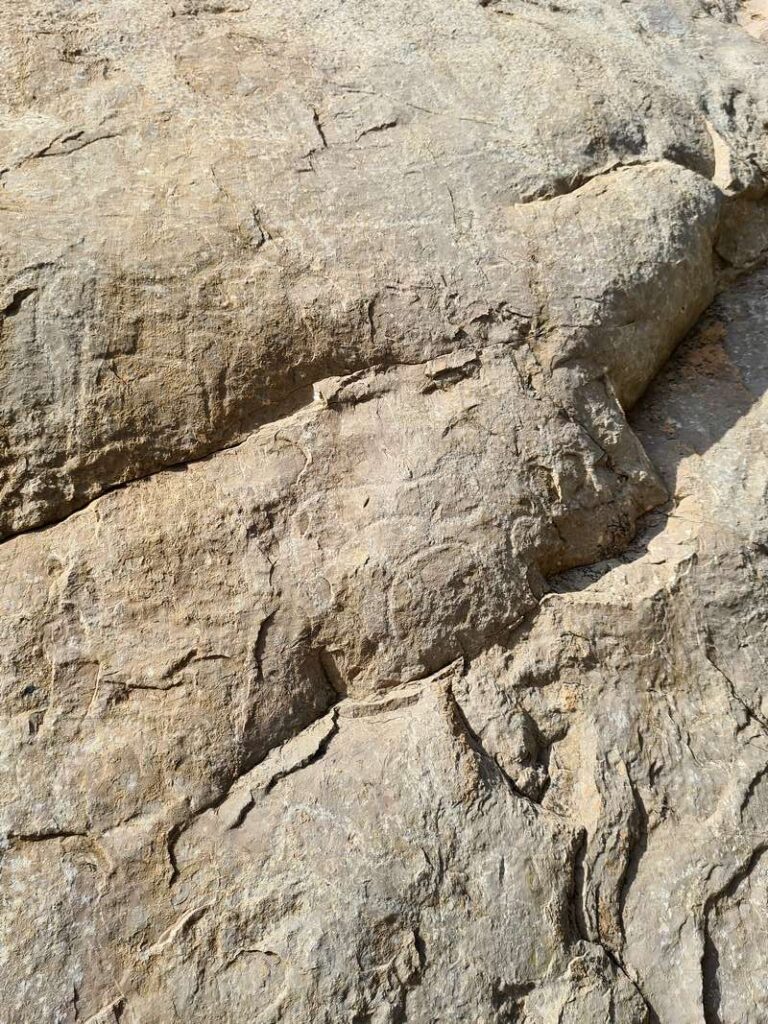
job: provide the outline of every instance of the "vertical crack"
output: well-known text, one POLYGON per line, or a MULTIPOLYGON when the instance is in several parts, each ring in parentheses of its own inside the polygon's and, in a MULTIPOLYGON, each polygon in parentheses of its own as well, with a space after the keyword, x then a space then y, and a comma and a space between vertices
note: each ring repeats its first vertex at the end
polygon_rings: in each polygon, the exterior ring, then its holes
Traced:
POLYGON ((768 843, 762 843, 757 846, 723 886, 708 897, 704 904, 703 917, 703 950, 701 958, 702 998, 705 1024, 725 1024, 721 1015, 722 992, 720 986, 720 963, 719 952, 711 934, 710 920, 720 904, 733 896, 744 881, 750 876, 768 849, 768 843))

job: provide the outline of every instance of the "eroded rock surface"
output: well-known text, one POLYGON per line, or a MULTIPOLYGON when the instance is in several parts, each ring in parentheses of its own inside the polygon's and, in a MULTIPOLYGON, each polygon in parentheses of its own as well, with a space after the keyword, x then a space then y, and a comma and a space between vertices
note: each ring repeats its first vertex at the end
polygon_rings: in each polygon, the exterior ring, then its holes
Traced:
POLYGON ((768 853, 767 565, 768 405, 768 58, 759 3, 657 0, 544 3, 522 0, 265 4, 259 0, 0 3, 4 65, 0 143, 0 412, 3 446, 0 468, 0 981, 2 1022, 349 1024, 758 1024, 768 1017, 768 853))
POLYGON ((765 49, 737 24, 735 2, 620 3, 615 0, 551 7, 533 2, 313 3, 60 0, 53 4, 5 0, 0 124, 2 369, 2 534, 58 519, 111 486, 239 441, 256 425, 304 402, 307 386, 325 377, 383 363, 417 362, 484 341, 499 320, 516 337, 532 330, 548 361, 590 356, 599 370, 627 365, 626 396, 632 399, 711 297, 711 179, 728 192, 760 191, 766 156, 765 49), (633 175, 613 175, 626 164, 638 167, 633 175))

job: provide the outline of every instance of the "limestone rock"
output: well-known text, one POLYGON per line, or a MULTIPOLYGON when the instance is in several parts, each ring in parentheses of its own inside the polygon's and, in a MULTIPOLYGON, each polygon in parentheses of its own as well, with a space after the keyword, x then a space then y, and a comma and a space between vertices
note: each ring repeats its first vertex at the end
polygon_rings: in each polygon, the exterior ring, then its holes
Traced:
POLYGON ((3 2, 3 116, 0 125, 2 366, 2 534, 58 519, 112 486, 239 441, 255 426, 303 403, 308 386, 325 377, 379 364, 421 361, 499 336, 519 337, 532 327, 550 362, 589 357, 614 377, 619 395, 632 400, 712 296, 711 237, 716 199, 706 177, 736 193, 762 188, 767 149, 764 47, 735 23, 733 8, 685 0, 623 4, 613 0, 555 7, 523 0, 377 3, 174 3, 144 0, 3 2))
POLYGON ((2 1024, 235 1024, 759 1024, 766 1019, 768 539, 768 49, 758 0, 466 0, 268 4, 259 0, 0 0, 4 75, 0 88, 0 437, 0 980, 2 1024))

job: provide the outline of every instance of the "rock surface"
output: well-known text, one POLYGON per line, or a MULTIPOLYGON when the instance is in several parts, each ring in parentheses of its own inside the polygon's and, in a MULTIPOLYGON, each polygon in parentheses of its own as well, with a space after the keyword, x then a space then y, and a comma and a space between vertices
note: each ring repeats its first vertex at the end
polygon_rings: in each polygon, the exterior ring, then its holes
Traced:
POLYGON ((733 0, 516 0, 267 4, 257 0, 0 1, 5 76, 0 86, 0 395, 0 779, 0 1020, 10 1022, 338 1024, 758 1024, 768 1018, 768 690, 768 399, 768 51, 764 5, 733 0))

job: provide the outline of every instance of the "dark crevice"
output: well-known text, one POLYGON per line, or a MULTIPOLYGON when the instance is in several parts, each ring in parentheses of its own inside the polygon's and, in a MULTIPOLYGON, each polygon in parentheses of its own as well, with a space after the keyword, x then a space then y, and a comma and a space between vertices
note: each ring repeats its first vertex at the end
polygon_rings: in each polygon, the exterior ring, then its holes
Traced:
POLYGON ((336 703, 346 697, 348 692, 346 683, 342 675, 337 666, 332 654, 326 649, 319 651, 318 660, 318 666, 324 680, 334 699, 331 703, 336 703))
POLYGON ((634 841, 630 848, 630 853, 620 883, 618 898, 618 914, 622 937, 625 937, 625 908, 630 889, 637 877, 641 860, 648 848, 649 834, 649 817, 644 803, 630 779, 630 786, 634 800, 636 815, 636 826, 633 830, 634 841))
POLYGON ((427 952, 427 948, 423 938, 418 928, 416 926, 413 931, 414 944, 416 949, 419 960, 419 970, 423 971, 426 966, 428 961, 427 952))
POLYGON ((0 309, 0 316, 7 319, 16 316, 21 310, 25 300, 36 292, 38 288, 32 287, 26 287, 14 293, 9 303, 2 309, 0 309))
POLYGON ((15 537, 42 532, 63 523, 72 516, 94 505, 104 497, 165 473, 177 473, 185 471, 189 466, 210 461, 220 454, 242 447, 260 430, 290 416, 311 405, 315 401, 312 384, 302 384, 285 394, 271 409, 273 415, 260 418, 229 441, 220 443, 213 442, 192 453, 185 458, 150 466, 147 470, 109 484, 103 484, 98 493, 72 501, 61 514, 54 514, 41 520, 30 526, 0 534, 0 544, 10 541, 15 537))
POLYGON ((702 1000, 705 1024, 723 1024, 720 1013, 721 1003, 721 995, 719 981, 719 953, 711 937, 707 921, 704 923, 704 941, 701 962, 702 984, 702 1000))
POLYGON ((569 178, 560 178, 538 190, 521 197, 518 201, 518 205, 529 205, 533 203, 548 202, 575 194, 595 180, 635 167, 646 167, 651 168, 667 164, 689 170, 708 180, 707 175, 702 174, 700 167, 691 166, 691 161, 682 158, 676 159, 674 155, 667 154, 663 157, 639 157, 635 159, 622 159, 618 157, 608 165, 577 173, 569 178))
POLYGON ((228 831, 233 831, 239 829, 245 821, 248 815, 255 805, 255 798, 251 792, 247 796, 233 821, 228 826, 228 831))
POLYGON ((256 677, 261 681, 264 679, 263 662, 268 633, 277 613, 278 609, 276 607, 264 617, 259 625, 257 633, 256 639, 253 645, 253 660, 256 677))
POLYGON ((766 764, 753 776, 748 785, 742 798, 739 809, 740 814, 742 817, 752 799, 757 788, 763 780, 768 774, 768 764, 766 764))
POLYGON ((9 833, 7 837, 9 841, 20 843, 36 843, 60 840, 65 840, 71 838, 84 838, 88 836, 88 833, 84 831, 54 830, 29 833, 9 833))
POLYGON ((167 832, 165 841, 167 857, 170 869, 169 886, 173 885, 179 875, 178 866, 175 855, 175 846, 177 841, 185 826, 182 824, 174 824, 167 832))
POLYGON ((324 130, 318 111, 313 108, 313 124, 320 138, 322 144, 322 148, 327 149, 328 145, 324 130))
POLYGON ((330 711, 331 720, 331 727, 326 735, 320 742, 314 751, 285 770, 275 774, 263 790, 265 794, 270 793, 280 781, 297 772, 319 761, 325 754, 331 742, 338 732, 338 713, 334 710, 330 711))
MULTIPOLYGON (((514 795, 537 809, 541 810, 538 803, 520 789, 499 763, 497 759, 487 750, 482 741, 469 722, 460 703, 454 694, 453 689, 449 688, 451 702, 459 727, 464 734, 470 746, 482 763, 489 767, 495 776, 501 778, 508 788, 514 795)), ((467 662, 465 658, 465 672, 467 662)))
MULTIPOLYGON (((585 910, 586 891, 588 882, 586 860, 589 838, 586 828, 581 827, 573 851, 573 868, 571 889, 568 909, 570 932, 576 941, 582 941, 600 946, 618 973, 626 977, 644 1003, 648 1014, 647 1024, 660 1024, 658 1016, 637 982, 629 973, 619 952, 606 944, 599 934, 594 933, 587 920, 585 910)), ((622 915, 624 902, 629 885, 630 866, 633 867, 632 878, 636 872, 637 865, 647 842, 647 816, 643 805, 633 788, 637 807, 644 824, 641 830, 641 838, 634 850, 621 884, 620 903, 622 915)), ((623 933, 623 919, 621 925, 623 933)))
POLYGON ((587 829, 582 827, 578 833, 573 856, 573 866, 570 899, 570 930, 578 939, 588 942, 597 941, 595 936, 591 935, 584 909, 586 885, 586 870, 585 863, 589 839, 587 829))
POLYGON ((122 131, 108 132, 98 135, 85 136, 84 130, 80 130, 55 139, 42 149, 32 154, 27 160, 67 156, 100 141, 116 138, 122 135, 122 131))
POLYGON ((386 131, 395 127, 399 124, 397 118, 385 121, 379 124, 374 125, 364 130, 357 135, 356 141, 360 141, 365 136, 386 131))
POLYGON ((719 975, 720 960, 718 950, 712 938, 710 927, 710 918, 720 904, 733 896, 744 881, 750 876, 768 849, 768 843, 762 843, 757 846, 723 886, 706 899, 703 911, 703 950, 701 959, 702 997, 705 1024, 726 1024, 721 1017, 721 993, 719 975))
MULTIPOLYGON (((329 687, 333 696, 313 717, 294 732, 285 736, 259 756, 254 756, 255 751, 245 751, 237 771, 222 790, 194 810, 186 820, 173 826, 169 831, 167 837, 167 854, 171 869, 171 884, 177 878, 178 870, 175 855, 175 846, 182 834, 189 828, 193 821, 205 813, 218 808, 229 798, 236 785, 255 768, 262 764, 273 751, 295 739, 322 719, 331 710, 332 718, 330 731, 320 742, 316 750, 301 761, 282 772, 276 774, 269 782, 264 791, 269 792, 279 780, 319 759, 325 752, 330 742, 338 731, 338 723, 335 705, 342 699, 338 692, 329 687)), ((254 801, 246 799, 230 829, 238 827, 242 824, 253 805, 254 801)), ((273 612, 262 624, 261 634, 266 622, 272 618, 273 612)))
POLYGON ((374 295, 366 304, 366 315, 369 331, 369 340, 372 345, 375 344, 376 338, 376 326, 374 316, 376 297, 374 295))

